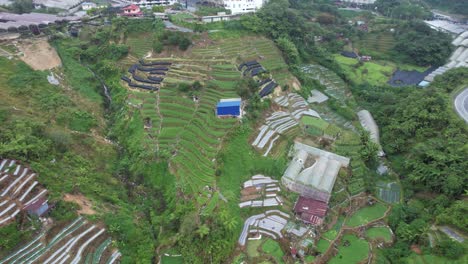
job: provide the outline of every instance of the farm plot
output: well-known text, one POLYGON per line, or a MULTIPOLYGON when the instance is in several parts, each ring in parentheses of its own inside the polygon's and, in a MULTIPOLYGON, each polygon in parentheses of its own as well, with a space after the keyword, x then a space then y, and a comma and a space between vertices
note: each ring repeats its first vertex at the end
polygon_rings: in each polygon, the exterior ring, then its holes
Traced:
POLYGON ((239 58, 242 61, 257 60, 272 74, 277 82, 282 86, 287 84, 291 85, 295 80, 294 76, 288 71, 288 67, 283 58, 280 52, 271 40, 263 37, 241 37, 243 38, 227 39, 220 41, 217 45, 213 45, 207 48, 193 51, 194 55, 206 59, 223 58, 234 64, 240 63, 232 60, 239 58))
POLYGON ((283 258, 284 254, 280 246, 276 241, 269 239, 263 243, 262 248, 263 252, 274 257, 278 264, 279 263, 284 263, 283 258))
POLYGON ((322 235, 325 238, 329 240, 334 240, 338 234, 340 230, 343 225, 344 221, 344 217, 342 216, 340 216, 337 221, 335 225, 329 230, 322 235))
POLYGON ((262 175, 254 175, 249 181, 244 182, 243 187, 241 191, 241 203, 239 203, 239 208, 250 207, 266 207, 277 206, 282 205, 282 199, 276 194, 281 191, 278 181, 262 175))
POLYGON ((315 111, 309 108, 307 102, 302 97, 295 93, 289 93, 291 94, 278 97, 274 99, 277 104, 287 109, 287 111, 278 111, 273 113, 265 119, 265 124, 260 127, 258 135, 252 143, 252 146, 262 149, 268 146, 264 155, 266 157, 274 146, 275 142, 279 139, 280 135, 288 135, 293 128, 297 127, 302 117, 308 117, 320 119, 320 115, 315 111))
POLYGON ((329 95, 338 100, 342 101, 346 101, 347 95, 349 92, 345 83, 338 75, 332 71, 322 66, 318 65, 311 64, 309 65, 305 65, 301 67, 301 71, 308 74, 308 77, 316 80, 326 87, 325 92, 329 95))
POLYGON ((128 36, 126 40, 126 44, 130 47, 130 54, 138 58, 141 58, 147 54, 152 51, 152 46, 153 44, 152 37, 144 34, 135 34, 135 35, 128 36))
POLYGON ((0 261, 1 264, 8 263, 81 263, 85 261, 96 263, 113 263, 120 258, 120 254, 117 250, 110 248, 111 241, 105 233, 105 229, 88 223, 84 218, 80 217, 59 230, 52 228, 46 233, 42 233, 35 237, 31 241, 0 261))
POLYGON ((378 198, 379 198, 386 202, 391 203, 398 203, 400 200, 401 192, 401 188, 397 182, 390 182, 379 181, 376 185, 376 190, 378 198))
MULTIPOLYGON (((140 98, 141 102, 140 112, 144 121, 149 142, 161 155, 165 155, 170 158, 170 166, 179 180, 182 189, 188 193, 200 193, 205 186, 213 186, 215 181, 216 156, 227 133, 238 123, 237 119, 220 119, 215 116, 215 106, 219 99, 237 97, 233 84, 241 77, 234 64, 222 58, 200 59, 198 54, 193 58, 161 58, 149 59, 144 62, 151 65, 154 61, 165 62, 173 62, 165 77, 160 90, 155 93, 133 93, 132 98, 140 98), (204 87, 193 95, 178 90, 178 84, 183 83, 191 84, 195 81, 200 81, 204 87)), ((218 195, 212 195, 210 200, 207 195, 200 195, 197 199, 198 204, 206 211, 212 211, 216 206, 218 195)), ((194 48, 193 53, 202 53, 207 51, 194 48)))
POLYGON ((389 52, 395 45, 395 40, 392 33, 388 31, 383 32, 366 34, 366 36, 363 40, 358 43, 359 48, 364 55, 370 55, 374 56, 374 54, 380 54, 389 52))
POLYGON ((245 246, 248 238, 250 236, 258 237, 260 235, 264 235, 270 237, 274 239, 278 239, 283 237, 282 231, 285 227, 289 219, 289 215, 285 213, 278 210, 270 210, 260 214, 254 215, 246 219, 243 229, 240 236, 238 240, 239 245, 245 246))
POLYGON ((49 209, 46 196, 47 190, 41 187, 36 179, 37 179, 37 175, 26 166, 14 160, 4 159, 0 161, 0 227, 10 223, 16 219, 16 217, 20 212, 24 211, 37 216, 41 216, 46 213, 49 209))
POLYGON ((376 203, 374 205, 362 208, 357 211, 347 220, 345 224, 346 226, 355 227, 364 225, 368 224, 368 223, 380 218, 383 217, 387 209, 387 207, 381 203, 376 203))
POLYGON ((387 227, 372 227, 366 230, 366 236, 371 239, 381 239, 386 242, 390 242, 392 239, 392 235, 391 230, 387 227))
POLYGON ((347 234, 342 237, 340 243, 338 247, 338 254, 331 259, 328 263, 337 264, 360 263, 368 257, 369 251, 369 247, 367 241, 360 239, 354 235, 347 234))
MULTIPOLYGON (((359 194, 365 190, 365 183, 364 179, 370 172, 366 165, 362 161, 359 154, 360 146, 360 141, 359 136, 355 133, 351 131, 343 130, 338 130, 340 134, 333 147, 334 152, 338 154, 350 157, 351 159, 352 176, 348 183, 347 188, 349 192, 353 195, 359 194)), ((332 125, 328 126, 332 128, 332 125)))

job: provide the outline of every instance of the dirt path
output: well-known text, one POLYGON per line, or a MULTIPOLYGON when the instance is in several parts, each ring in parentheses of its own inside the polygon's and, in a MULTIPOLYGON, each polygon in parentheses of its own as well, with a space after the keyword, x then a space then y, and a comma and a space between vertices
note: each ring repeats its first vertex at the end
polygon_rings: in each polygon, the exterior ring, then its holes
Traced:
POLYGON ((162 128, 163 117, 160 111, 160 92, 156 93, 156 97, 157 101, 156 108, 157 113, 160 119, 157 135, 156 140, 156 149, 159 154, 160 147, 159 146, 159 136, 161 132, 162 128))
POLYGON ((22 40, 18 45, 19 50, 23 53, 21 60, 22 60, 35 70, 47 70, 52 69, 56 67, 61 66, 61 61, 56 51, 48 42, 46 38, 42 38, 40 39, 26 40, 22 40))

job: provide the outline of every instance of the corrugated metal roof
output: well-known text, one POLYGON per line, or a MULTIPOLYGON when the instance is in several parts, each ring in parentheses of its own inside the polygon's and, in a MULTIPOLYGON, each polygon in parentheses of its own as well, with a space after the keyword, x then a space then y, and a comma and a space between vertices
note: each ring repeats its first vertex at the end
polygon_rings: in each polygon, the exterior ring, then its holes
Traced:
POLYGON ((219 103, 220 102, 228 102, 237 101, 241 101, 241 98, 229 98, 225 99, 220 99, 219 103))
POLYGON ((226 101, 222 102, 219 102, 217 105, 218 109, 220 107, 227 107, 236 106, 240 106, 241 102, 242 101, 226 101))
POLYGON ((326 214, 328 207, 327 203, 320 201, 300 196, 298 199, 294 208, 295 213, 306 213, 317 216, 323 218, 326 214))

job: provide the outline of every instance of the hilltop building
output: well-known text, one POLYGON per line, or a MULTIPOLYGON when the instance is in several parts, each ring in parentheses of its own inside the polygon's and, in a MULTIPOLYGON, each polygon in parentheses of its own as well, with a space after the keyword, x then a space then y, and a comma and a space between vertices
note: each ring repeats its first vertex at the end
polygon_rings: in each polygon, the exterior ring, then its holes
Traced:
POLYGON ((240 117, 242 116, 241 105, 242 103, 241 98, 233 98, 231 99, 221 99, 218 103, 216 109, 216 115, 219 117, 240 117))
POLYGON ((239 14, 255 12, 261 8, 268 0, 224 0, 223 2, 226 9, 230 10, 232 14, 239 14))
POLYGON ((90 10, 94 8, 97 8, 97 4, 92 2, 84 2, 81 4, 82 10, 86 11, 90 10))
POLYGON ((136 5, 141 8, 147 8, 149 9, 153 7, 154 6, 165 6, 172 5, 178 2, 176 1, 178 0, 136 0, 130 1, 128 0, 124 2, 126 2, 130 4, 136 5))
POLYGON ((341 2, 347 3, 358 4, 365 5, 370 4, 374 4, 376 0, 341 0, 341 2))
POLYGON ((143 12, 141 10, 139 6, 132 4, 123 8, 122 9, 123 12, 119 15, 130 17, 138 17, 143 16, 143 12))

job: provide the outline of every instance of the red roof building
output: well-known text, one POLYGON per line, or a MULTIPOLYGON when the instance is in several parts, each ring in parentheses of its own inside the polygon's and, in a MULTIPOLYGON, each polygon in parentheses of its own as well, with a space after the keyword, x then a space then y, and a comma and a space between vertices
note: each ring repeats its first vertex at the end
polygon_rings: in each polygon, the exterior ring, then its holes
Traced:
POLYGON ((122 16, 137 17, 143 16, 143 12, 141 11, 140 7, 134 4, 130 4, 132 5, 127 6, 122 9, 123 11, 123 13, 121 13, 122 16))
POLYGON ((324 202, 300 196, 297 201, 295 205, 294 210, 295 214, 302 220, 307 223, 314 225, 321 225, 326 214, 328 209, 328 204, 324 202))

